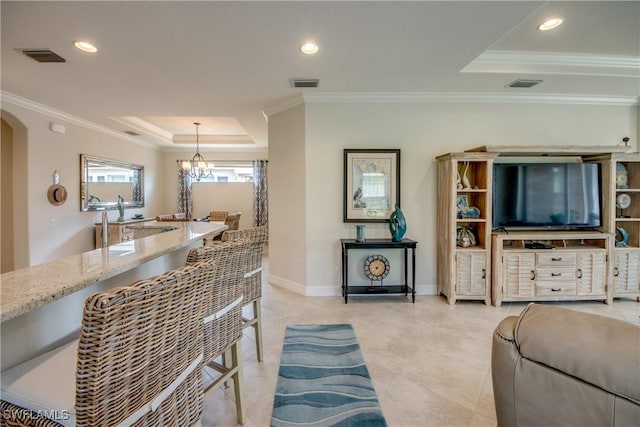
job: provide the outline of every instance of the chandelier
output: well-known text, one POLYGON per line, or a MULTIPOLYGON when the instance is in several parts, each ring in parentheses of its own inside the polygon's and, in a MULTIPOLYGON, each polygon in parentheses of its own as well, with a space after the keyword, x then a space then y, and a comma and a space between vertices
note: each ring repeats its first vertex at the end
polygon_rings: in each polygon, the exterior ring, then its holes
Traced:
POLYGON ((196 152, 191 161, 182 161, 182 169, 193 179, 199 182, 201 179, 213 176, 213 172, 214 164, 207 162, 203 156, 199 152, 199 138, 198 127, 201 123, 196 122, 192 123, 196 126, 196 152))

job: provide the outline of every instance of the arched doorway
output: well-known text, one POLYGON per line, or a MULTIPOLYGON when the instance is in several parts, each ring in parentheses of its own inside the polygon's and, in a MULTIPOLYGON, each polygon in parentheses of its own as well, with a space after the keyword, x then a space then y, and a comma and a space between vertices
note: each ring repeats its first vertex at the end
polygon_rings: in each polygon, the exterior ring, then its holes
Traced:
POLYGON ((28 168, 27 153, 27 131, 25 126, 12 115, 0 109, 1 124, 0 177, 0 268, 2 273, 29 266, 29 249, 27 193, 28 168))

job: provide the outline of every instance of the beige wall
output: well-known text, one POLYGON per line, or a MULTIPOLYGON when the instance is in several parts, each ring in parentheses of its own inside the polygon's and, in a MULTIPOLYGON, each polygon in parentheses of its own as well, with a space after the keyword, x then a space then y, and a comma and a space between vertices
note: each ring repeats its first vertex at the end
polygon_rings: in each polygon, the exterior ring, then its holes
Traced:
POLYGON ((210 211, 214 210, 218 210, 230 212, 241 212, 239 227, 240 229, 252 227, 253 223, 253 182, 229 182, 225 183, 209 182, 202 182, 200 183, 193 183, 192 187, 193 209, 193 217, 198 218, 208 216, 210 211))
MULTIPOLYGON (((126 217, 136 213, 152 213, 161 212, 165 197, 165 189, 156 184, 162 169, 161 155, 157 150, 134 144, 86 127, 51 118, 45 114, 3 102, 2 115, 14 130, 14 150, 25 150, 24 167, 20 167, 15 173, 26 172, 13 184, 25 186, 13 194, 17 199, 25 197, 24 208, 14 212, 14 219, 17 223, 24 222, 24 231, 16 232, 16 242, 27 246, 27 259, 23 266, 16 261, 16 268, 32 265, 94 249, 94 223, 100 221, 101 212, 80 212, 80 157, 82 153, 145 165, 145 194, 146 204, 144 208, 127 210, 126 217), (68 201, 60 206, 52 206, 47 200, 47 189, 53 183, 52 176, 55 170, 59 170, 61 183, 68 190, 68 201), (51 121, 67 126, 65 135, 49 131, 51 121), (27 129, 16 136, 16 127, 27 129)), ((109 219, 115 221, 118 216, 118 211, 108 211, 109 219)), ((14 152, 14 160, 21 153, 14 152)))
MULTIPOLYGON (((419 293, 434 294, 436 281, 436 164, 433 157, 447 152, 464 150, 481 145, 617 145, 624 136, 629 136, 634 149, 638 147, 638 107, 541 104, 480 103, 307 103, 305 118, 299 112, 300 107, 270 117, 270 163, 274 170, 271 174, 272 201, 270 263, 279 267, 270 271, 289 283, 291 289, 301 289, 306 295, 339 295, 340 238, 354 238, 355 224, 342 222, 343 148, 400 148, 402 152, 401 177, 401 202, 408 224, 407 237, 417 240, 417 284, 419 293), (291 213, 276 206, 289 198, 289 205, 300 218, 293 220, 295 242, 305 242, 300 251, 276 250, 275 244, 286 247, 286 236, 290 226, 291 213), (278 167, 295 167, 295 182, 278 167), (304 206, 298 206, 299 192, 305 193, 304 206), (296 262, 286 262, 291 256, 296 262), (298 120, 305 120, 303 127, 298 120)), ((387 224, 366 224, 366 237, 389 237, 387 224)), ((356 256, 352 269, 355 281, 364 280, 360 272, 362 264, 356 256)), ((392 270, 400 267, 392 258, 392 270)))
MULTIPOLYGON (((308 245, 307 221, 309 197, 313 197, 307 181, 307 160, 305 138, 305 105, 300 105, 269 117, 269 167, 268 171, 269 181, 269 281, 299 293, 305 294, 307 253, 308 245)), ((324 186, 324 181, 314 182, 311 189, 324 186)), ((327 213, 324 209, 314 215, 321 215, 327 213)))
POLYGON ((1 165, 0 172, 0 186, 1 190, 0 199, 0 273, 13 270, 14 264, 13 201, 13 134, 12 129, 5 120, 1 120, 1 140, 0 161, 1 165))

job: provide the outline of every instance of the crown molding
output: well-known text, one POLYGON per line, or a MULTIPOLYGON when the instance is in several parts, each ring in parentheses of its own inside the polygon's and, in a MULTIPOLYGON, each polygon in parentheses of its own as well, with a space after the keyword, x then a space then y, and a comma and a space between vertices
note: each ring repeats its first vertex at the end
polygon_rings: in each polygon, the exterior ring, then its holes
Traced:
POLYGON ((0 94, 0 104, 10 104, 32 111, 39 113, 51 118, 63 121, 101 133, 124 141, 150 148, 159 149, 156 145, 127 136, 101 125, 36 102, 19 96, 1 89, 0 94))
POLYGON ((305 94, 297 94, 293 96, 286 99, 267 108, 262 111, 263 114, 267 120, 271 116, 287 110, 294 107, 306 103, 305 94))
POLYGON ((303 94, 304 103, 309 104, 336 103, 433 103, 437 102, 482 103, 515 103, 548 104, 591 105, 622 106, 639 106, 640 97, 626 96, 573 95, 565 94, 556 95, 552 94, 519 94, 497 93, 455 93, 335 93, 303 94))
POLYGON ((515 71, 522 73, 526 72, 530 73, 605 76, 640 78, 640 56, 601 55, 553 52, 513 51, 503 51, 489 50, 480 55, 462 70, 462 72, 511 73, 515 71))

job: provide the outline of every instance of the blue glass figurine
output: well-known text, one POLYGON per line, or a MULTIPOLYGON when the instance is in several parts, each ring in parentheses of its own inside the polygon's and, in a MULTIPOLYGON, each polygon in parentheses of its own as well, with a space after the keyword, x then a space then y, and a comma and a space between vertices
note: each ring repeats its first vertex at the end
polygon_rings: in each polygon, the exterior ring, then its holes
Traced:
POLYGON ((400 209, 396 203, 395 209, 391 214, 389 218, 389 227, 391 234, 393 242, 401 241, 406 231, 407 227, 405 218, 403 213, 400 209))

